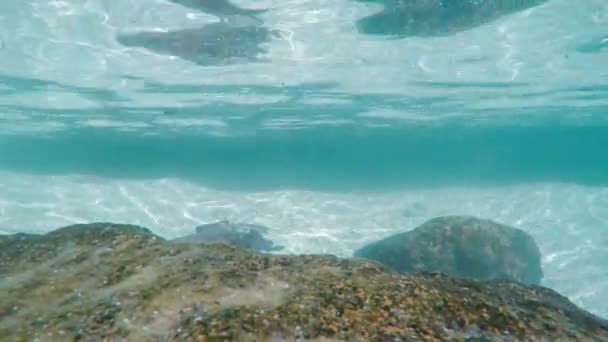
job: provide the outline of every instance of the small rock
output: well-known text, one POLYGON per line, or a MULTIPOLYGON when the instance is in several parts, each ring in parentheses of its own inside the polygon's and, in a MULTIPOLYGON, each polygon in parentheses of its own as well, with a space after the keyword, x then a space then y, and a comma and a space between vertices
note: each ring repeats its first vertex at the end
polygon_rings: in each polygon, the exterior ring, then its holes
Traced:
POLYGON ((268 228, 263 226, 244 223, 235 223, 224 220, 196 227, 196 233, 172 240, 172 242, 181 243, 226 243, 237 247, 261 251, 279 251, 285 247, 275 245, 274 242, 264 237, 263 234, 267 232, 268 228))

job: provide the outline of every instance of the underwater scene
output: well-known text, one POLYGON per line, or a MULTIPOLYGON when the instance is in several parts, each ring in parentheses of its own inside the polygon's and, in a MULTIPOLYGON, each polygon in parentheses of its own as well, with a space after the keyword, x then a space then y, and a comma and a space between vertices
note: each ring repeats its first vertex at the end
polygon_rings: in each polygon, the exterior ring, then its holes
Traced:
POLYGON ((596 0, 7 0, 0 2, 0 341, 608 341, 608 0, 596 0))

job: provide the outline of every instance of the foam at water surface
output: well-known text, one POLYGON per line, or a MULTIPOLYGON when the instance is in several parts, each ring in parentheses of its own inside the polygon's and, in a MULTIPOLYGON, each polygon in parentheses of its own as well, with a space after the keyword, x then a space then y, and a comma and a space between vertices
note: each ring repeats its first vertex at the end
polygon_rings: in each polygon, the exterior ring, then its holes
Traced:
POLYGON ((557 184, 530 184, 517 186, 453 188, 351 194, 289 190, 258 192, 222 191, 175 179, 143 180, 118 180, 84 176, 29 176, 3 172, 0 176, 0 227, 3 233, 18 232, 43 232, 65 225, 78 222, 103 221, 132 223, 148 227, 161 236, 172 238, 192 233, 195 226, 225 219, 266 225, 270 228, 269 235, 275 242, 286 247, 286 253, 328 253, 346 257, 363 244, 394 233, 410 229, 431 218, 442 215, 467 214, 492 219, 524 229, 536 239, 542 252, 545 275, 543 285, 557 289, 580 305, 600 315, 608 316, 608 281, 604 271, 608 256, 608 187, 591 187, 557 184))

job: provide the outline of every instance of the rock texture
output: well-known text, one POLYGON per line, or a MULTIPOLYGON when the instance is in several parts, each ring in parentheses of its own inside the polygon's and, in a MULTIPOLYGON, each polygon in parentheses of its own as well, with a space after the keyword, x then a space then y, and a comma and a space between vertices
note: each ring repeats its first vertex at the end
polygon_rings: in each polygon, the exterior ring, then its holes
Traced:
POLYGON ((285 247, 276 245, 273 242, 263 236, 268 232, 268 228, 263 226, 244 223, 235 223, 224 220, 209 224, 207 224, 196 227, 195 234, 188 235, 170 241, 178 243, 224 243, 247 249, 251 249, 259 251, 278 251, 285 247))
POLYGON ((540 252, 533 238, 522 230, 486 220, 465 216, 448 216, 433 219, 410 231, 394 235, 362 247, 353 254, 357 257, 374 260, 399 272, 440 272, 455 276, 482 280, 499 279, 507 279, 529 284, 539 284, 543 276, 540 252))
POLYGON ((453 278, 439 274, 398 275, 370 262, 338 259, 330 256, 272 256, 239 249, 224 244, 206 245, 168 243, 145 229, 133 226, 99 223, 66 227, 41 236, 31 235, 7 236, 0 238, 0 336, 7 341, 231 341, 332 340, 375 341, 514 341, 535 339, 603 341, 608 334, 608 323, 580 309, 552 290, 499 281, 485 282, 453 278))

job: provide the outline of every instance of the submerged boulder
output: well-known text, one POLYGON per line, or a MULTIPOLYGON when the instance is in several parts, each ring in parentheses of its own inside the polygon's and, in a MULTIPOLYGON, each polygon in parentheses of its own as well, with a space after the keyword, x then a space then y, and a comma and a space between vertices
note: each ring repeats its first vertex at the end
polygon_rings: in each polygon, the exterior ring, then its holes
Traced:
POLYGON ((268 232, 268 228, 263 226, 244 223, 235 223, 224 220, 213 223, 201 225, 195 228, 195 234, 188 235, 170 241, 177 243, 225 243, 233 245, 237 247, 262 251, 278 251, 285 247, 276 245, 275 246, 274 242, 264 237, 264 234, 268 232))
POLYGON ((580 309, 553 290, 504 281, 483 282, 453 278, 443 274, 396 274, 377 264, 359 260, 343 260, 330 256, 276 256, 240 249, 224 244, 201 245, 169 243, 141 228, 107 223, 66 227, 44 235, 0 239, 0 335, 4 340, 85 341, 245 341, 288 340, 425 341, 467 340, 500 341, 533 340, 601 340, 608 336, 608 322, 580 309))
POLYGON ((487 220, 466 216, 448 216, 433 219, 410 231, 397 234, 367 245, 353 253, 356 257, 374 260, 390 268, 402 273, 421 272, 440 272, 455 276, 482 280, 499 279, 507 279, 529 284, 539 284, 543 276, 539 249, 533 238, 522 230, 487 220))

